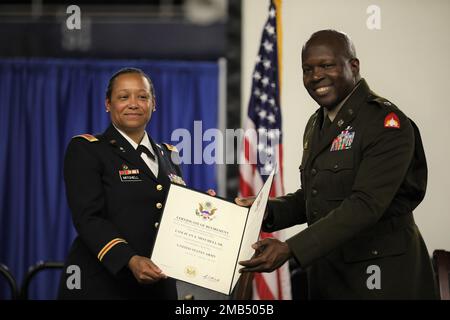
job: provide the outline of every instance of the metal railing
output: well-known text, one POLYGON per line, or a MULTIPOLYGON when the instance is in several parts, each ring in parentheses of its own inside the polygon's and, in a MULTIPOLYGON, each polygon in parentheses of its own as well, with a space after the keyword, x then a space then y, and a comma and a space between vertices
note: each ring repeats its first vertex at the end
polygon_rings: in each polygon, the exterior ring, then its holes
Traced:
POLYGON ((19 299, 22 300, 28 300, 28 296, 29 286, 34 277, 40 272, 44 270, 53 269, 63 269, 64 265, 64 263, 63 262, 55 261, 51 261, 43 262, 45 261, 40 261, 35 265, 30 267, 29 270, 25 276, 20 291, 19 299))
POLYGON ((18 289, 17 283, 15 279, 11 273, 6 265, 0 263, 0 273, 7 281, 10 288, 11 294, 11 299, 13 300, 17 299, 19 294, 18 289))

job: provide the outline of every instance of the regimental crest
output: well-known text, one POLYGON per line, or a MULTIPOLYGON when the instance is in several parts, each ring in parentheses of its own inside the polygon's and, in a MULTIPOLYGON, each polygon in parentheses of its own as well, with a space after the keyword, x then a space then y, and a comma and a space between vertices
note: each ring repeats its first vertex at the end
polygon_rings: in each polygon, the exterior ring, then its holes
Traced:
POLYGON ((199 206, 197 210, 196 208, 196 215, 200 217, 204 220, 212 220, 215 218, 215 214, 217 210, 210 201, 207 201, 203 203, 199 203, 199 206))
POLYGON ((169 180, 173 183, 184 186, 186 186, 186 184, 182 178, 182 177, 179 176, 175 174, 171 173, 168 176, 169 180))

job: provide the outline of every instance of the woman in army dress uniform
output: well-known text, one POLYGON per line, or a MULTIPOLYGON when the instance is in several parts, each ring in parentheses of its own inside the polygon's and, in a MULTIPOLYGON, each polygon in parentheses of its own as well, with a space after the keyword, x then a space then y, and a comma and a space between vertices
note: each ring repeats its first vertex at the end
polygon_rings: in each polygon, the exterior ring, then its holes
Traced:
POLYGON ((74 137, 67 148, 64 165, 64 174, 68 203, 72 213, 73 222, 78 234, 70 250, 60 284, 59 299, 177 299, 175 280, 167 278, 161 269, 149 259, 163 209, 163 205, 171 180, 182 181, 180 168, 172 162, 172 154, 177 152, 173 146, 166 144, 157 145, 145 131, 146 126, 155 110, 155 98, 153 86, 149 77, 139 69, 129 68, 121 70, 112 76, 107 89, 105 107, 111 118, 111 124, 103 134, 94 136, 89 134, 85 134, 74 137), (80 281, 77 285, 72 277, 69 266, 76 266, 80 273, 80 281))

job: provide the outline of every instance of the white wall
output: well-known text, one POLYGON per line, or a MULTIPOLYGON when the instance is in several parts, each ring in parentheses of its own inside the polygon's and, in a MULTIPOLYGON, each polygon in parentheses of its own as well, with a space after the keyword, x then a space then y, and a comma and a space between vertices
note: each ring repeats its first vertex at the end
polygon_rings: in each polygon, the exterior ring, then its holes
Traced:
MULTIPOLYGON (((287 192, 295 191, 299 186, 298 166, 302 155, 301 145, 303 130, 309 117, 317 107, 302 85, 300 52, 302 45, 314 31, 331 28, 346 32, 353 39, 361 66, 361 74, 368 82, 372 90, 392 101, 417 123, 421 131, 428 162, 429 178, 426 198, 415 211, 415 218, 430 251, 440 248, 450 250, 450 124, 450 109, 448 105, 450 89, 450 18, 450 0, 380 0, 376 1, 356 0, 283 0, 283 61, 282 114, 283 118, 285 185, 287 192), (369 30, 365 24, 369 16, 366 12, 369 5, 377 5, 381 10, 381 30, 369 30)), ((243 0, 243 61, 242 78, 243 120, 245 115, 250 92, 251 76, 262 30, 267 14, 268 0, 243 0)), ((290 228, 287 233, 291 235, 302 228, 290 228)))

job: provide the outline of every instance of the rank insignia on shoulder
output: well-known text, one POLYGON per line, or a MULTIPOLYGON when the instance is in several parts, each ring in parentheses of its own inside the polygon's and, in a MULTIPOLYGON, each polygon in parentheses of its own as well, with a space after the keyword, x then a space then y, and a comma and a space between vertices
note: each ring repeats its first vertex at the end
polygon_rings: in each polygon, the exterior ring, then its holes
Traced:
POLYGON ((90 142, 94 142, 99 141, 96 137, 90 134, 79 134, 81 135, 77 135, 72 138, 83 138, 88 141, 90 142))
POLYGON ((399 129, 400 127, 400 122, 398 116, 393 112, 391 112, 385 117, 384 122, 384 127, 387 128, 395 128, 399 129))
POLYGON ((186 186, 186 184, 182 178, 182 177, 179 176, 175 174, 171 173, 168 176, 171 182, 177 184, 181 185, 186 186))
POLYGON ((174 152, 178 152, 177 148, 174 146, 166 143, 162 143, 166 146, 167 149, 174 152))

